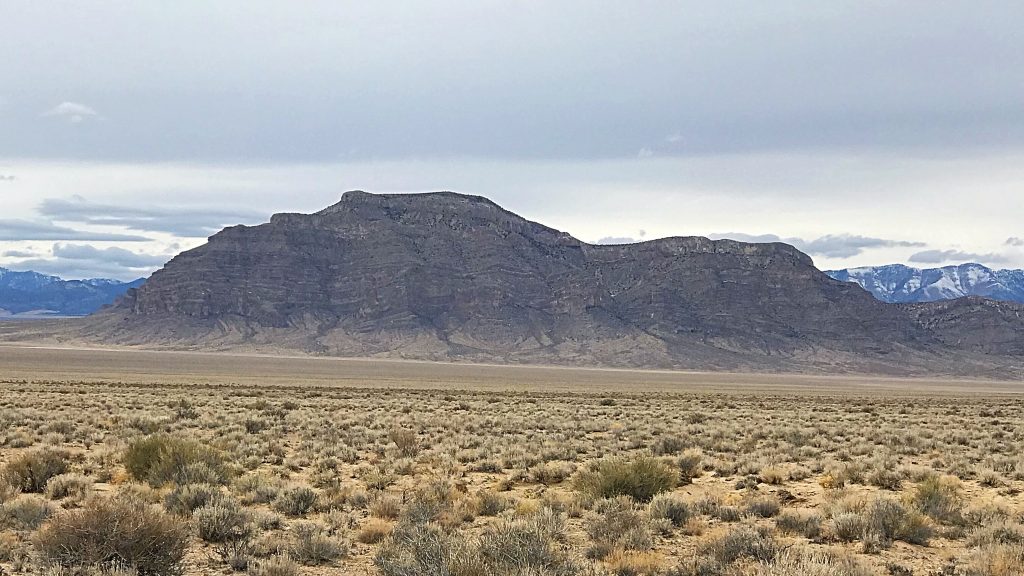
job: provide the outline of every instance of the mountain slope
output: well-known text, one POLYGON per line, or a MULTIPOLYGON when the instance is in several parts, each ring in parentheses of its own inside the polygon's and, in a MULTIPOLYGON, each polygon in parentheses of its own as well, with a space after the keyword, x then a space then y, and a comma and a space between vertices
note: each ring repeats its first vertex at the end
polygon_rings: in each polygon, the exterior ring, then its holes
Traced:
POLYGON ((928 302, 972 296, 978 296, 996 300, 1024 303, 1024 270, 994 270, 979 264, 969 263, 956 266, 927 269, 918 269, 899 264, 828 271, 825 273, 836 279, 857 283, 882 301, 899 303, 916 302, 928 302))
MULTIPOLYGON (((884 304, 854 284, 834 280, 816 269, 808 256, 785 244, 754 244, 694 237, 661 239, 632 245, 600 246, 586 244, 567 234, 524 219, 483 198, 447 193, 383 196, 351 191, 337 204, 315 214, 278 214, 265 225, 224 229, 203 246, 177 256, 142 286, 85 324, 81 333, 104 342, 193 348, 301 350, 319 354, 688 368, 794 370, 919 371, 969 368, 976 359, 960 358, 952 364, 947 323, 937 332, 926 327, 927 313, 884 304)), ((1019 328, 1003 311, 993 320, 1019 328)), ((972 354, 988 354, 985 341, 979 341, 972 354)))
POLYGON ((30 271, 18 272, 0 268, 0 315, 19 315, 33 313, 40 315, 82 316, 93 313, 105 305, 111 304, 128 290, 139 286, 145 281, 140 279, 129 283, 106 279, 66 280, 57 277, 30 271))

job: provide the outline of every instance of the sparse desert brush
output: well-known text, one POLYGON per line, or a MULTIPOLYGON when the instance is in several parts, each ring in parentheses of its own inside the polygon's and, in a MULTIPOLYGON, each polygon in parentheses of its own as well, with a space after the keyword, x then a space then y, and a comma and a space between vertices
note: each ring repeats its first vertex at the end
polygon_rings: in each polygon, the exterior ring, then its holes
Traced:
POLYGON ((922 481, 914 488, 911 498, 911 502, 918 511, 939 522, 952 524, 962 522, 963 500, 960 481, 953 477, 941 477, 934 475, 922 481))
POLYGON ((620 496, 595 502, 594 511, 587 520, 586 529, 593 545, 587 554, 595 558, 603 558, 616 550, 631 550, 644 551, 654 548, 654 538, 649 519, 635 501, 625 496, 620 496))
POLYGON ((278 554, 256 562, 249 570, 249 574, 253 576, 298 576, 300 569, 298 564, 288 556, 283 554, 278 554))
POLYGON ((393 530, 394 526, 391 522, 378 518, 370 518, 361 526, 356 536, 356 540, 362 543, 369 544, 375 544, 380 542, 390 535, 393 530))
POLYGON ((656 519, 665 519, 670 521, 673 526, 678 527, 683 526, 691 518, 692 514, 690 507, 686 501, 679 497, 669 494, 659 494, 652 499, 648 508, 651 518, 656 519))
POLYGON ((818 513, 809 511, 785 510, 775 517, 776 526, 784 533, 802 536, 809 539, 814 540, 820 536, 822 531, 823 519, 818 513))
POLYGON ((873 576, 877 573, 866 565, 847 553, 798 548, 790 548, 780 553, 772 563, 757 565, 750 574, 754 576, 873 576))
POLYGON ((700 554, 710 557, 723 564, 730 564, 741 559, 748 559, 764 563, 772 563, 779 552, 779 546, 768 530, 754 526, 743 524, 730 529, 727 533, 703 543, 697 548, 700 554))
POLYGON ((648 502, 657 494, 671 490, 679 483, 679 473, 660 459, 646 456, 638 456, 631 459, 620 457, 609 458, 596 462, 576 475, 574 483, 577 490, 596 497, 607 498, 623 495, 629 496, 640 502, 648 502))
POLYGON ((250 538, 254 531, 251 514, 246 511, 236 502, 226 497, 197 508, 193 513, 193 520, 200 538, 205 542, 216 543, 244 540, 250 538))
POLYGON ((615 576, 657 576, 663 573, 666 564, 664 559, 660 554, 653 552, 644 552, 617 550, 610 554, 605 560, 605 564, 609 572, 615 576))
POLYGON ((45 490, 47 482, 52 478, 58 475, 63 474, 68 470, 67 454, 62 451, 44 448, 21 453, 14 457, 0 469, 0 478, 6 484, 26 493, 41 493, 45 490))
POLYGON ((293 486, 283 490, 273 502, 272 505, 275 510, 290 517, 300 517, 306 515, 313 507, 317 501, 317 493, 308 486, 293 486))
POLYGON ((867 507, 863 516, 864 526, 862 541, 865 551, 871 552, 890 547, 895 540, 901 540, 914 544, 926 544, 932 534, 932 530, 921 514, 915 510, 908 508, 898 501, 887 497, 878 497, 867 507))
POLYGON ((690 484, 692 480, 701 476, 704 468, 704 454, 699 448, 691 448, 684 451, 681 456, 677 459, 677 464, 679 472, 679 481, 684 484, 690 484))
POLYGON ((330 563, 347 555, 349 551, 349 543, 336 536, 330 535, 324 527, 314 522, 301 521, 292 526, 292 539, 290 549, 291 557, 305 565, 320 565, 330 563))
POLYGON ((187 525, 155 508, 140 505, 131 500, 115 499, 95 499, 80 509, 61 513, 48 522, 34 537, 33 542, 36 549, 47 563, 73 571, 92 566, 132 566, 141 574, 156 576, 174 576, 179 574, 188 543, 188 529, 187 525))
POLYGON ((174 487, 166 496, 164 500, 164 506, 167 511, 183 516, 189 516, 197 509, 223 500, 225 496, 219 487, 203 484, 182 484, 174 487))
POLYGON ((57 507, 44 498, 33 494, 25 494, 14 498, 0 505, 0 525, 25 530, 35 529, 56 511, 57 507))
POLYGON ((124 456, 125 469, 135 480, 148 482, 150 485, 158 487, 171 483, 183 484, 192 483, 225 484, 230 477, 230 473, 220 452, 204 444, 188 439, 161 434, 149 436, 132 442, 128 447, 124 456))
POLYGON ((85 499, 91 492, 93 486, 93 482, 92 478, 81 474, 71 473, 65 473, 50 478, 46 485, 45 493, 50 499, 59 500, 70 498, 81 501, 85 499))

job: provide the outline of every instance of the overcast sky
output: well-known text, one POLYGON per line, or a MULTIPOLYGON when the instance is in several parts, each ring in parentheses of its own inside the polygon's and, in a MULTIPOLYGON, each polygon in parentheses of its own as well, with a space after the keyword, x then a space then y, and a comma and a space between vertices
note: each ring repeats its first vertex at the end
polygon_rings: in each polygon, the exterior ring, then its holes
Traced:
POLYGON ((994 267, 1024 267, 1024 3, 1013 1, 670 1, 602 2, 597 0, 380 2, 225 0, 166 1, 5 1, 0 26, 0 266, 76 276, 129 278, 147 274, 176 252, 195 246, 224 225, 261 222, 275 211, 317 211, 351 188, 377 192, 451 190, 488 196, 509 209, 592 242, 693 235, 794 243, 826 268, 899 262, 925 267, 976 260, 994 267))

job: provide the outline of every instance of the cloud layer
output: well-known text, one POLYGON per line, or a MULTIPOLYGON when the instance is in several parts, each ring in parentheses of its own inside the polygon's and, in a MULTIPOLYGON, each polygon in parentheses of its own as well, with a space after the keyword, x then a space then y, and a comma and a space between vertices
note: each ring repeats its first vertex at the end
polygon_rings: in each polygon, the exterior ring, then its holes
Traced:
POLYGON ((731 239, 746 242, 764 243, 781 242, 793 245, 802 251, 813 256, 824 256, 830 258, 848 258, 863 254, 866 250, 880 248, 909 247, 923 247, 927 245, 922 242, 876 238, 850 234, 833 234, 822 236, 812 240, 806 240, 794 237, 788 238, 782 238, 774 234, 752 235, 741 233, 710 234, 711 239, 731 239))
POLYGON ((41 215, 57 221, 79 223, 96 226, 112 226, 146 232, 163 232, 179 237, 206 237, 230 225, 263 222, 269 216, 266 212, 242 208, 229 210, 209 208, 182 208, 151 206, 146 207, 103 204, 93 203, 79 196, 71 199, 46 199, 40 205, 38 210, 41 215))

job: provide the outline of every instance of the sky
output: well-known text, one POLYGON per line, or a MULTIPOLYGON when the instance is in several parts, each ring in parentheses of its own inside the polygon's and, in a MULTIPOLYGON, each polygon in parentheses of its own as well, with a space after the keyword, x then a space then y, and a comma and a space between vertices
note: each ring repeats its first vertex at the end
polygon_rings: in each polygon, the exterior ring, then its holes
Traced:
POLYGON ((274 212, 311 212, 336 202, 344 191, 411 192, 450 190, 486 196, 513 211, 591 242, 627 242, 681 235, 788 242, 810 254, 821 269, 897 263, 928 267, 974 261, 998 268, 1024 267, 1024 40, 1024 3, 1009 1, 666 1, 606 2, 599 0, 378 2, 229 0, 129 1, 13 0, 4 4, 0 36, 0 266, 75 277, 144 277, 176 253, 199 245, 224 225, 261 223, 274 212))

